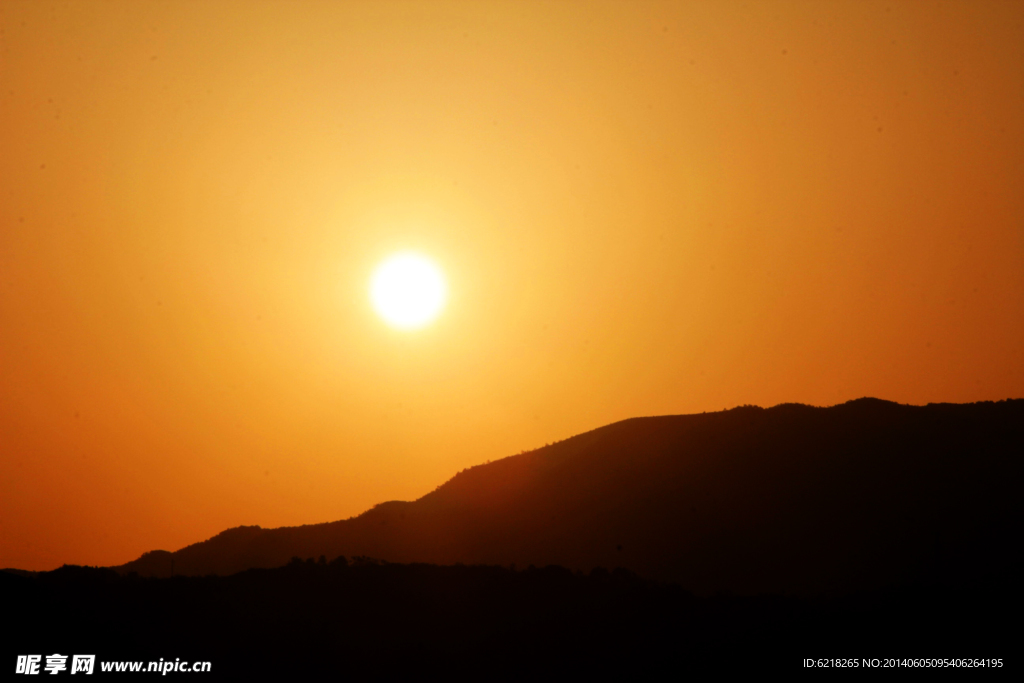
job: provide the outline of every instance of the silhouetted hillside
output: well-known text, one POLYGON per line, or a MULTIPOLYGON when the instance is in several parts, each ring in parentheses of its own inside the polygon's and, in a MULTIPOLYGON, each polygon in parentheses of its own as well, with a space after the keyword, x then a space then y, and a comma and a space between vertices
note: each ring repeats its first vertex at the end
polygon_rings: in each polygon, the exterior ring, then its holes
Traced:
POLYGON ((874 399, 863 399, 828 408, 789 404, 767 409, 744 407, 717 413, 630 419, 543 448, 466 470, 416 502, 388 502, 349 520, 291 528, 239 527, 173 553, 150 552, 116 570, 156 576, 181 575, 231 574, 249 568, 282 566, 293 556, 370 556, 405 563, 565 566, 574 570, 621 566, 648 578, 675 582, 700 594, 812 593, 869 589, 911 581, 958 585, 1011 572, 1012 548, 1021 531, 1021 455, 1024 451, 1024 400, 955 405, 906 406, 874 399))

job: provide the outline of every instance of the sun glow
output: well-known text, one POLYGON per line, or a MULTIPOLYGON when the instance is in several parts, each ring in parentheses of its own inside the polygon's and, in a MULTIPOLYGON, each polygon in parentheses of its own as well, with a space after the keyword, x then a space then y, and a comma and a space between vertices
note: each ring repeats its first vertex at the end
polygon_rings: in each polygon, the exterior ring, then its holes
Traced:
POLYGON ((377 267, 372 278, 370 296, 374 309, 390 325, 399 329, 414 329, 421 328, 435 319, 444 307, 447 294, 447 287, 441 271, 430 259, 412 252, 403 252, 390 257, 377 267))

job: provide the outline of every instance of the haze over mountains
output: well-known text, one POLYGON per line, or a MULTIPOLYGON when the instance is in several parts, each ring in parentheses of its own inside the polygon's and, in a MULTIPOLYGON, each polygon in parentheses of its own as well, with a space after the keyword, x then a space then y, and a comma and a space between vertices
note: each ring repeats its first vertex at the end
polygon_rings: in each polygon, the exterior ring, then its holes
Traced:
POLYGON ((283 566, 293 557, 367 556, 396 563, 559 565, 587 571, 597 566, 627 568, 645 577, 676 582, 697 593, 814 593, 870 589, 910 580, 954 584, 1008 574, 1013 560, 1010 548, 1021 527, 1021 456, 1024 451, 1024 399, 959 405, 906 406, 867 397, 825 409, 788 403, 767 409, 749 406, 708 414, 638 418, 615 423, 536 450, 465 470, 415 502, 387 502, 349 520, 287 528, 238 527, 172 553, 156 550, 115 569, 122 573, 163 576, 182 575, 230 574, 250 568, 283 566))

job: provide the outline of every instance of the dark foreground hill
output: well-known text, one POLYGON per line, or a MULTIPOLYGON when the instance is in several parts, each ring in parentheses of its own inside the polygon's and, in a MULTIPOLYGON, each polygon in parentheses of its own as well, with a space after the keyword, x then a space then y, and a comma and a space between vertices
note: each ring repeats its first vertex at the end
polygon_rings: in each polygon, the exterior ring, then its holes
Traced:
POLYGON ((97 655, 96 675, 112 663, 210 662, 210 669, 196 680, 405 680, 409 677, 454 680, 513 680, 560 675, 575 679, 661 680, 693 672, 719 676, 725 672, 797 672, 808 664, 887 667, 902 666, 1012 667, 1018 633, 1007 625, 1019 606, 1003 584, 956 590, 910 585, 831 598, 694 596, 677 586, 646 581, 624 570, 575 573, 559 567, 519 570, 482 566, 405 565, 323 558, 318 562, 297 560, 282 568, 249 570, 227 577, 144 578, 118 575, 113 570, 69 566, 28 577, 0 572, 0 592, 7 635, 0 646, 6 666, 14 666, 17 655, 87 654, 97 655))
POLYGON ((768 409, 744 407, 718 413, 628 419, 528 453, 468 469, 416 502, 389 502, 349 520, 291 528, 239 527, 173 553, 156 551, 115 569, 156 577, 180 575, 225 575, 251 568, 281 567, 292 557, 369 556, 400 563, 562 566, 586 572, 597 566, 626 568, 646 578, 675 582, 703 596, 726 590, 740 595, 841 593, 913 582, 962 587, 1009 574, 1014 568, 1014 547, 1022 529, 1021 475, 1024 446, 1024 400, 955 405, 904 406, 871 398, 824 409, 789 403, 768 409))

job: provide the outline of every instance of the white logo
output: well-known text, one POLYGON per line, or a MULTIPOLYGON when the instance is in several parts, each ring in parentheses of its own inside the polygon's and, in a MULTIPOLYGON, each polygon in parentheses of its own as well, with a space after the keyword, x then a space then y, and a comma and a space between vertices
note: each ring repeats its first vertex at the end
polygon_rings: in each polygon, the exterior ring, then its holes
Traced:
MULTIPOLYGON (((40 666, 43 659, 42 655, 17 655, 16 674, 35 675, 40 674, 40 666)), ((96 655, 73 655, 70 674, 83 673, 89 675, 94 673, 96 655)), ((45 672, 51 675, 55 675, 60 672, 67 671, 67 664, 68 656, 56 653, 46 656, 45 672)))

